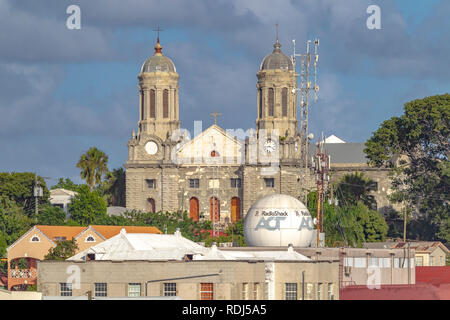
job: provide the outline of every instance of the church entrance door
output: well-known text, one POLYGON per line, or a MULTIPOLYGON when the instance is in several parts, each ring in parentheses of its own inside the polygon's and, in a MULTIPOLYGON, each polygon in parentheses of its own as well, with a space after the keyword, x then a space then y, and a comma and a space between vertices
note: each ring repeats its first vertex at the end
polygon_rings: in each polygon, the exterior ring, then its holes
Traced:
POLYGON ((147 208, 149 211, 150 212, 155 213, 155 200, 152 198, 148 198, 147 201, 147 208))
POLYGON ((211 222, 216 222, 220 221, 220 201, 215 197, 211 197, 210 200, 210 212, 211 222))
POLYGON ((193 197, 190 200, 190 210, 189 215, 192 220, 193 218, 193 221, 199 221, 199 202, 197 198, 193 197))
POLYGON ((239 221, 240 219, 240 198, 238 197, 233 197, 231 200, 231 221, 234 222, 239 221))

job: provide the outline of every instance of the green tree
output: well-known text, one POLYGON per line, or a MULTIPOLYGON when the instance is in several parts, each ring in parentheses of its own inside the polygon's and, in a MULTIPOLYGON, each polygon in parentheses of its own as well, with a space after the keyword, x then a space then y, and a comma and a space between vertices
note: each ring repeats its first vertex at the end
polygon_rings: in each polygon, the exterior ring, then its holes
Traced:
MULTIPOLYGON (((25 172, 21 173, 15 172, 10 173, 6 172, 2 172, 0 175, 0 195, 8 198, 23 208, 25 213, 30 216, 34 214, 35 210, 35 200, 34 193, 35 177, 36 179, 35 173, 25 172)), ((39 205, 43 205, 48 203, 49 195, 49 191, 46 186, 45 180, 41 177, 38 176, 38 181, 43 190, 43 197, 38 197, 39 205)))
POLYGON ((3 236, 6 241, 7 245, 10 245, 28 230, 33 224, 34 220, 25 214, 23 208, 16 203, 5 196, 0 196, 0 232, 3 236))
POLYGON ((48 205, 40 212, 37 218, 37 223, 40 225, 64 225, 65 223, 66 214, 64 210, 58 207, 48 205))
POLYGON ((71 180, 68 178, 62 179, 64 178, 59 178, 58 183, 52 186, 51 189, 58 189, 60 188, 77 192, 81 186, 81 185, 76 184, 71 180))
POLYGON ((81 169, 81 178, 86 180, 86 182, 90 187, 91 191, 94 189, 95 185, 101 183, 102 176, 108 174, 107 162, 108 164, 108 156, 104 152, 100 150, 95 147, 91 147, 88 151, 81 155, 79 162, 77 163, 77 167, 81 169))
POLYGON ((71 215, 71 219, 78 223, 82 225, 87 225, 92 224, 99 219, 103 219, 107 216, 106 212, 107 208, 107 205, 104 199, 95 191, 91 191, 87 184, 80 187, 77 195, 73 199, 71 204, 69 204, 69 211, 71 215))
POLYGON ((108 200, 109 205, 114 206, 121 206, 125 207, 125 171, 122 167, 113 170, 106 175, 106 180, 107 184, 106 188, 106 192, 109 196, 109 202, 108 200))
POLYGON ((76 252, 78 248, 77 244, 74 238, 71 240, 58 241, 56 246, 54 248, 50 248, 48 254, 43 258, 46 260, 65 260, 73 256, 76 252))
POLYGON ((384 121, 379 128, 366 143, 365 151, 371 165, 392 168, 392 184, 394 192, 391 197, 393 201, 402 202, 412 209, 417 216, 421 217, 425 224, 432 224, 434 231, 420 237, 423 240, 433 240, 437 238, 445 242, 450 242, 450 227, 449 212, 450 194, 449 190, 450 180, 450 166, 448 158, 450 154, 450 94, 445 94, 412 101, 405 104, 403 115, 384 121))
POLYGON ((355 173, 346 174, 338 183, 336 189, 336 195, 342 205, 343 204, 350 206, 355 206, 358 202, 362 202, 365 205, 370 208, 374 208, 376 204, 374 196, 369 193, 373 190, 373 187, 375 182, 369 178, 365 177, 364 173, 355 172, 355 173))
POLYGON ((7 243, 5 238, 2 232, 0 232, 0 258, 1 258, 5 257, 6 253, 7 243))

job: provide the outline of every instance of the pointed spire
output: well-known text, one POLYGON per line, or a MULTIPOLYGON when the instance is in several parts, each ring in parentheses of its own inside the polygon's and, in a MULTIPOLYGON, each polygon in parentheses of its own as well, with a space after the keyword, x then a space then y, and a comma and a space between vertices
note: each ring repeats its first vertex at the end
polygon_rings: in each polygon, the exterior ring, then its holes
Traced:
POLYGON ((281 46, 280 42, 279 44, 278 33, 278 23, 276 23, 276 43, 274 44, 274 48, 273 53, 277 52, 281 52, 280 48, 281 46))

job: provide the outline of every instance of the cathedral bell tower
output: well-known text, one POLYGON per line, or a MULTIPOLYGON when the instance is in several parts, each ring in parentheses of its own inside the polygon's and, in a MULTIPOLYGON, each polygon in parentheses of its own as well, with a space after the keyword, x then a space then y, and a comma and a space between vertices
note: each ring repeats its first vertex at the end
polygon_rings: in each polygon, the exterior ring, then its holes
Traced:
POLYGON ((170 153, 174 143, 171 139, 173 132, 180 128, 179 113, 179 101, 178 94, 179 86, 178 81, 179 77, 174 64, 171 59, 163 55, 161 46, 158 34, 154 55, 147 59, 142 66, 138 76, 139 84, 139 112, 138 131, 137 136, 133 130, 132 137, 128 144, 129 150, 128 162, 149 162, 154 163, 162 161, 170 162, 170 153))
MULTIPOLYGON (((297 74, 290 58, 281 51, 281 45, 278 40, 278 34, 277 36, 273 52, 264 58, 257 74, 257 117, 256 121, 257 131, 257 137, 262 138, 260 130, 265 129, 267 136, 271 135, 272 131, 276 129, 280 138, 280 159, 297 159, 300 151, 297 112, 297 74)), ((269 141, 265 144, 269 146, 273 142, 269 141)))

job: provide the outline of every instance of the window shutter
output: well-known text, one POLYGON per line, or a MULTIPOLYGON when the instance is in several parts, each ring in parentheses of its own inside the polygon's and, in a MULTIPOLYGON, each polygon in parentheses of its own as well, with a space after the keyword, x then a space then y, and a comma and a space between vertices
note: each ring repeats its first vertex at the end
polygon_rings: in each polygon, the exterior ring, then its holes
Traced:
POLYGON ((269 104, 269 117, 273 117, 274 115, 274 90, 273 88, 269 88, 268 102, 269 104))
POLYGON ((150 118, 156 118, 155 113, 155 91, 156 90, 152 89, 150 91, 150 118))
POLYGON ((169 96, 168 91, 166 88, 163 92, 163 118, 167 118, 169 117, 168 112, 169 114, 168 100, 169 96))
POLYGON ((282 91, 282 116, 285 117, 287 116, 287 88, 283 88, 282 91))

